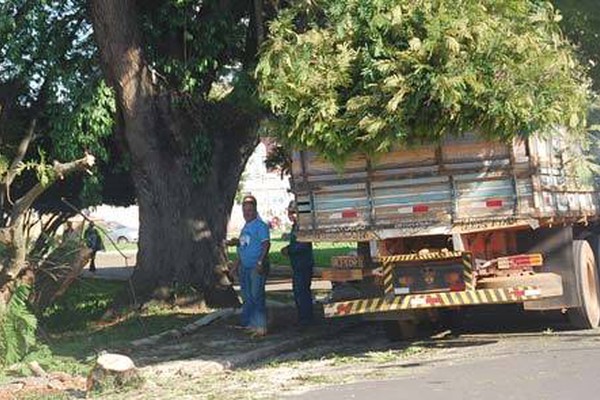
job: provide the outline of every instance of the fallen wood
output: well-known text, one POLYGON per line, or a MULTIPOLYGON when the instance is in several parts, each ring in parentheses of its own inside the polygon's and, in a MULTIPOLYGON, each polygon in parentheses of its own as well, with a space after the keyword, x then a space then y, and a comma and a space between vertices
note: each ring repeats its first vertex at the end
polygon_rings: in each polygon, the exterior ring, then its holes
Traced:
POLYGON ((47 374, 45 370, 41 367, 37 361, 33 361, 28 364, 28 365, 33 374, 38 377, 45 377, 47 374))
POLYGON ((110 389, 129 387, 138 387, 143 383, 143 379, 132 360, 128 357, 123 355, 111 353, 107 353, 98 357, 96 364, 88 376, 87 380, 86 389, 89 393, 90 391, 101 392, 110 389))
POLYGON ((179 338, 185 335, 188 335, 196 331, 202 327, 208 325, 217 320, 228 317, 236 312, 232 307, 225 309, 213 312, 203 317, 192 323, 187 325, 180 329, 175 329, 164 332, 141 339, 135 340, 131 342, 132 346, 136 347, 153 345, 166 338, 179 338))

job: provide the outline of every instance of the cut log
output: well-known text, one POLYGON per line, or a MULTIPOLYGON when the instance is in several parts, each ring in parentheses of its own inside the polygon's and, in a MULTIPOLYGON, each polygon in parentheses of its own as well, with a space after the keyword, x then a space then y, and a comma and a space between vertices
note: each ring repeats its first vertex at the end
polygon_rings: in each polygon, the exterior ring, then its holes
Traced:
POLYGON ((43 368, 41 367, 37 361, 33 361, 28 364, 28 365, 33 374, 38 377, 45 377, 47 374, 43 368))
POLYGON ((106 353, 99 356, 94 367, 87 378, 87 383, 86 387, 88 392, 92 391, 99 392, 116 389, 124 387, 139 387, 143 383, 143 379, 140 374, 133 361, 128 357, 123 355, 110 353, 106 353))

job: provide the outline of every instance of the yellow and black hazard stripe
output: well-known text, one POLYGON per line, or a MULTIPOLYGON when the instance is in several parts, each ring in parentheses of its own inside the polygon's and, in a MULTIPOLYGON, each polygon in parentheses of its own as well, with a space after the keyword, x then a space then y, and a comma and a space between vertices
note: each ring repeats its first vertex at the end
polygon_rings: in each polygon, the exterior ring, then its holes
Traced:
POLYGON ((446 251, 444 252, 432 252, 420 254, 415 253, 413 254, 400 254, 387 256, 375 257, 373 261, 379 262, 383 264, 390 263, 404 262, 409 261, 432 260, 439 260, 457 258, 462 257, 465 253, 459 251, 455 252, 446 251))
POLYGON ((474 288, 473 270, 472 255, 471 253, 462 253, 463 271, 463 280, 465 284, 465 289, 468 291, 473 290, 474 288))
POLYGON ((462 258, 463 268, 463 276, 466 290, 473 290, 472 256, 469 252, 433 252, 432 253, 416 254, 403 254, 378 257, 374 259, 382 264, 383 271, 383 284, 384 292, 389 295, 394 295, 394 276, 393 274, 394 264, 413 261, 426 261, 462 258))
POLYGON ((384 292, 387 294, 394 295, 394 276, 393 271, 394 263, 390 262, 383 263, 383 282, 384 292))
POLYGON ((324 306, 325 317, 336 317, 383 312, 416 309, 459 306, 468 305, 514 303, 546 297, 538 286, 519 286, 510 288, 470 290, 457 292, 447 292, 423 294, 411 294, 402 296, 373 298, 330 303, 324 306))

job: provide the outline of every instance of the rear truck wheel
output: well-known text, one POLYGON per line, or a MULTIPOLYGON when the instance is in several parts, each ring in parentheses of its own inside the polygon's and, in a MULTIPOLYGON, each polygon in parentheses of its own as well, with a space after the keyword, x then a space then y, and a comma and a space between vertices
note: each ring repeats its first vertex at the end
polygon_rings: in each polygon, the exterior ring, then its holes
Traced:
POLYGON ((575 240, 573 244, 574 262, 575 273, 577 278, 577 291, 580 301, 580 306, 576 307, 570 308, 567 313, 570 323, 574 328, 581 329, 589 329, 597 327, 600 323, 600 307, 598 291, 599 287, 597 266, 593 251, 588 242, 584 240, 575 240))
POLYGON ((117 242, 119 244, 125 244, 129 242, 127 238, 123 236, 119 236, 121 237, 118 237, 117 242))

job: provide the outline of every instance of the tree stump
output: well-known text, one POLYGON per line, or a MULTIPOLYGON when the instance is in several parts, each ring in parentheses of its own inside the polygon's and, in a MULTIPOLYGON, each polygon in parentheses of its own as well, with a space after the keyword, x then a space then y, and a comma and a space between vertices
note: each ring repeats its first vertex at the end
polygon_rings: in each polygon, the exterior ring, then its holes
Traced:
POLYGON ((107 353, 99 356, 94 367, 88 376, 86 388, 88 392, 93 391, 99 392, 127 387, 138 387, 143 383, 143 379, 132 360, 128 357, 120 354, 107 353))

